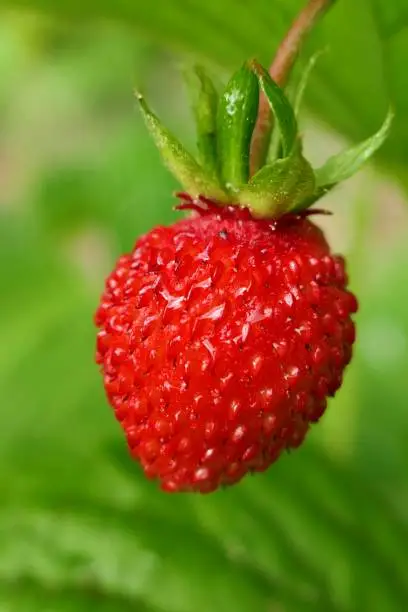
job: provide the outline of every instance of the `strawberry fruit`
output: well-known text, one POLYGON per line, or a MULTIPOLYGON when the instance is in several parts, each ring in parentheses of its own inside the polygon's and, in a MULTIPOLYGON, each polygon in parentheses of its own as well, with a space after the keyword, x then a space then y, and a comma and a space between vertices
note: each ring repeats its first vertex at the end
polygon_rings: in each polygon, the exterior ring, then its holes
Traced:
POLYGON ((321 230, 311 220, 309 207, 337 183, 354 172, 380 145, 389 129, 390 117, 375 137, 329 161, 315 172, 303 156, 295 114, 284 93, 257 63, 246 63, 231 79, 219 101, 209 77, 199 68, 196 73, 200 94, 196 109, 200 161, 196 161, 159 122, 140 96, 142 114, 166 162, 187 190, 179 195, 182 209, 190 209, 194 214, 167 227, 157 227, 137 241, 132 251, 120 258, 108 279, 95 319, 99 328, 96 359, 102 370, 106 394, 124 430, 132 457, 140 462, 147 477, 158 479, 164 490, 210 492, 240 480, 246 473, 264 471, 282 452, 302 444, 311 423, 317 422, 326 409, 327 401, 339 389, 346 365, 350 362, 355 335, 352 315, 357 311, 357 299, 348 290, 344 259, 332 254, 321 230), (257 113, 260 88, 269 101, 279 133, 273 141, 275 154, 249 177, 249 152, 257 113))

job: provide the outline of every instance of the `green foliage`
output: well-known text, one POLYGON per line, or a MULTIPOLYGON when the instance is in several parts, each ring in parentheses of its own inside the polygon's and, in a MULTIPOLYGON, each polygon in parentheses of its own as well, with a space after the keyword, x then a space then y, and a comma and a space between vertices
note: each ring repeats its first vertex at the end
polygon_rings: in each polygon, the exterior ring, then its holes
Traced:
MULTIPOLYGON (((137 44, 125 29, 43 25, 21 17, 3 21, 0 48, 1 79, 0 190, 0 399, 1 432, 0 463, 0 610, 7 612, 130 612, 231 612, 401 612, 408 599, 406 580, 408 525, 407 445, 408 269, 406 238, 393 223, 391 239, 386 242, 384 214, 373 228, 370 190, 352 203, 350 268, 360 303, 357 352, 342 390, 304 448, 286 456, 266 474, 250 478, 235 488, 208 496, 166 496, 144 478, 127 454, 122 436, 104 397, 93 356, 95 339, 92 318, 104 278, 118 254, 131 248, 136 237, 154 224, 173 220, 171 192, 177 186, 163 167, 133 105, 132 90, 136 76, 146 84, 159 108, 169 66, 155 48, 137 44)), ((353 139, 367 136, 382 119, 389 99, 378 65, 387 65, 398 119, 390 143, 378 155, 399 177, 408 135, 402 117, 408 102, 397 49, 408 52, 401 31, 407 15, 402 2, 343 1, 332 12, 311 45, 319 48, 329 40, 331 49, 320 61, 305 95, 310 108, 353 139)), ((299 4, 293 0, 269 2, 239 3, 231 0, 145 3, 118 1, 36 0, 35 6, 76 17, 97 15, 118 18, 177 45, 191 48, 229 65, 257 52, 265 60, 299 4)), ((165 109, 175 126, 186 121, 179 107, 180 92, 166 89, 165 109)))
MULTIPOLYGON (((310 46, 316 49, 328 47, 329 51, 316 66, 306 97, 309 108, 334 127, 356 140, 361 140, 374 131, 382 120, 391 99, 396 111, 396 120, 392 136, 379 158, 404 178, 406 147, 408 128, 405 118, 408 113, 407 80, 405 67, 408 60, 408 38, 405 31, 408 26, 408 12, 404 0, 343 0, 336 4, 317 31, 310 46)), ((125 0, 89 0, 85 2, 73 0, 0 0, 0 6, 33 8, 73 19, 110 18, 134 27, 140 32, 174 48, 195 52, 210 59, 218 65, 235 68, 248 57, 255 57, 264 64, 268 63, 276 45, 299 9, 304 4, 303 0, 255 0, 249 4, 232 0, 192 0, 188 2, 181 0, 156 0, 152 2, 129 2, 125 0)))

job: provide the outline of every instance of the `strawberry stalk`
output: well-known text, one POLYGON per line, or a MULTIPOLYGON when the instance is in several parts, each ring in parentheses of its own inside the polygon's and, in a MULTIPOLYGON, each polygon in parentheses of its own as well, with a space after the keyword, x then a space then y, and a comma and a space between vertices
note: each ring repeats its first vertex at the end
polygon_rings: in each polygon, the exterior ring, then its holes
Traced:
MULTIPOLYGON (((269 71, 271 78, 281 87, 285 87, 302 46, 308 35, 323 16, 329 10, 336 0, 309 0, 308 4, 300 13, 293 23, 278 49, 269 71)), ((251 177, 262 166, 266 158, 270 142, 274 118, 267 98, 263 92, 260 92, 258 116, 252 139, 250 157, 250 171, 251 177)))

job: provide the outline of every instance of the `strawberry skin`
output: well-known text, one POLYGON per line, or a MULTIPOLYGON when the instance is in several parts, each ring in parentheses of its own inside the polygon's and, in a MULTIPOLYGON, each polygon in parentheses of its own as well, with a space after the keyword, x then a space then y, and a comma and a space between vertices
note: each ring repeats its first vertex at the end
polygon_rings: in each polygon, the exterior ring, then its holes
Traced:
POLYGON ((332 255, 322 232, 305 214, 284 216, 274 220, 254 220, 247 210, 234 207, 220 208, 209 204, 193 217, 180 221, 169 227, 158 227, 137 241, 132 252, 121 257, 108 279, 95 320, 99 328, 96 359, 101 368, 107 396, 124 430, 132 457, 140 462, 146 475, 159 480, 164 490, 210 492, 222 485, 236 484, 246 473, 265 470, 286 449, 298 447, 303 441, 311 423, 318 421, 326 409, 327 399, 340 388, 344 369, 351 359, 355 330, 351 315, 357 311, 357 299, 346 289, 347 281, 343 258, 332 255))

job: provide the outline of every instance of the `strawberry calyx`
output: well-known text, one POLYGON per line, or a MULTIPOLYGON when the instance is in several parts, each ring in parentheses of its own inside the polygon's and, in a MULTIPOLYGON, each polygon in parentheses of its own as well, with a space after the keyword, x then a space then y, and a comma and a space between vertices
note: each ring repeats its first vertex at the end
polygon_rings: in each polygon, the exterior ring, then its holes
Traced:
POLYGON ((330 191, 337 184, 353 175, 381 146, 390 132, 393 115, 391 109, 378 132, 363 142, 331 158, 320 168, 314 169, 304 156, 297 118, 300 98, 306 83, 300 83, 293 105, 285 93, 258 62, 252 60, 244 63, 228 82, 223 92, 219 95, 211 79, 202 67, 196 67, 193 74, 195 78, 195 96, 194 111, 197 130, 197 156, 193 156, 161 122, 148 106, 143 96, 137 93, 139 105, 146 124, 169 170, 173 173, 189 196, 190 202, 183 198, 185 204, 199 208, 207 201, 218 207, 233 206, 248 209, 254 218, 276 218, 289 213, 299 213, 306 210, 330 191), (274 124, 272 136, 259 165, 251 175, 250 168, 251 141, 258 115, 260 93, 266 97, 274 118, 274 124))
POLYGON ((220 212, 225 216, 231 213, 236 218, 243 220, 248 220, 252 218, 251 211, 247 208, 242 207, 238 208, 231 204, 227 205, 201 195, 194 198, 189 194, 185 192, 179 192, 174 195, 180 199, 180 203, 175 208, 176 210, 185 211, 192 211, 202 216, 215 213, 220 212))
MULTIPOLYGON (((222 207, 222 213, 232 213, 236 219, 238 213, 240 220, 248 220, 253 218, 250 209, 241 206, 237 211, 237 207, 231 205, 227 206, 223 204, 200 195, 198 197, 194 198, 185 192, 176 192, 176 197, 180 199, 180 203, 175 208, 176 210, 183 211, 191 211, 203 216, 207 214, 213 214, 219 212, 222 207)), ((300 217, 305 218, 311 216, 322 215, 326 216, 334 214, 331 211, 323 209, 314 209, 306 209, 299 211, 296 213, 286 213, 293 217, 300 217)))

